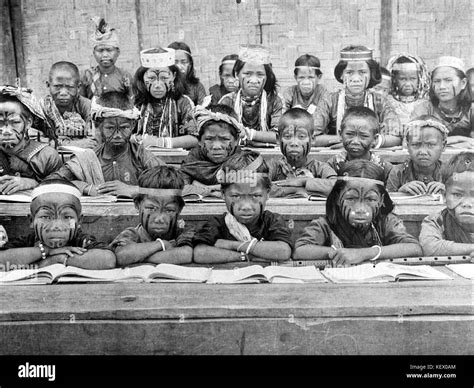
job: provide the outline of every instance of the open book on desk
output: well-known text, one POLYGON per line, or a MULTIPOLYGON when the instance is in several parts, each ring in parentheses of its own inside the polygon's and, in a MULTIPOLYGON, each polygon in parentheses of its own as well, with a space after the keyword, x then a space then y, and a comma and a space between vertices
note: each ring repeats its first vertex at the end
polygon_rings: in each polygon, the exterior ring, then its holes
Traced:
POLYGON ((471 264, 465 263, 467 264, 450 264, 446 265, 446 267, 455 273, 465 278, 474 280, 474 263, 469 263, 471 264))
POLYGON ((215 192, 213 195, 214 192, 213 192, 206 194, 192 193, 183 195, 182 197, 185 203, 202 203, 200 202, 207 203, 224 203, 224 200, 222 196, 219 192, 215 192))
POLYGON ((207 283, 218 284, 231 284, 254 283, 311 283, 328 282, 321 274, 319 270, 314 267, 292 267, 270 266, 264 268, 259 265, 254 265, 246 267, 232 269, 230 270, 212 270, 211 276, 207 283))
POLYGON ((413 266, 408 266, 382 262, 377 264, 369 263, 343 268, 328 268, 322 271, 322 274, 334 283, 368 283, 391 282, 401 280, 449 280, 453 278, 427 265, 413 266))
POLYGON ((16 285, 39 284, 66 283, 113 282, 133 282, 140 283, 145 282, 149 283, 158 282, 195 282, 202 283, 207 281, 211 272, 211 268, 187 267, 169 264, 157 264, 159 265, 145 264, 139 265, 132 267, 109 269, 110 270, 91 270, 70 266, 65 266, 61 264, 54 264, 49 266, 38 269, 20 269, 7 272, 0 272, 0 285, 16 285))
POLYGON ((401 192, 390 192, 389 195, 393 202, 397 204, 404 204, 402 203, 411 204, 443 204, 443 196, 440 194, 423 194, 413 195, 401 192))

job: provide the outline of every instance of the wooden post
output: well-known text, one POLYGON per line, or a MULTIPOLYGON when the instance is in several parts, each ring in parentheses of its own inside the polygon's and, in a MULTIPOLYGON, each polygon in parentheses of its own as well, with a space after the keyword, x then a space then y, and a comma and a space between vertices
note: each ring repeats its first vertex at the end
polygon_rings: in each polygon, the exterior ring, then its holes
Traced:
POLYGON ((140 0, 135 0, 135 12, 137 27, 138 50, 138 54, 139 56, 141 50, 143 50, 143 29, 141 13, 141 7, 140 0))
POLYGON ((26 74, 24 54, 22 34, 23 28, 23 19, 21 7, 21 0, 7 0, 10 15, 11 31, 12 40, 14 57, 15 57, 15 63, 16 77, 20 78, 23 86, 27 85, 26 84, 26 74))
POLYGON ((1 62, 3 71, 0 77, 0 82, 4 84, 14 84, 16 76, 16 61, 13 43, 11 22, 10 17, 10 6, 9 2, 2 2, 1 11, 0 36, 2 40, 1 62))
POLYGON ((392 0, 381 0, 381 12, 380 35, 380 54, 381 52, 380 64, 385 67, 391 54, 392 25, 392 0))

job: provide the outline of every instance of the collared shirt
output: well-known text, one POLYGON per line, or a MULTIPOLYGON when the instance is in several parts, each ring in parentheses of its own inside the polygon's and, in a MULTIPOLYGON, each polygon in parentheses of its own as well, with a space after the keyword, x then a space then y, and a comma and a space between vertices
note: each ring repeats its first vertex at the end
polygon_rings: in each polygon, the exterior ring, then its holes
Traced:
POLYGON ((85 70, 81 82, 82 83, 81 90, 81 95, 90 99, 94 96, 99 96, 104 93, 109 92, 120 92, 129 95, 131 98, 133 95, 131 86, 133 78, 130 73, 117 67, 109 74, 101 73, 99 67, 97 66, 93 68, 85 70))
MULTIPOLYGON (((386 188, 388 192, 396 192, 405 184, 412 181, 418 180, 412 161, 409 159, 403 163, 393 166, 390 172, 387 182, 386 188)), ((441 182, 442 178, 441 173, 442 166, 442 162, 438 161, 432 176, 427 178, 423 183, 427 184, 428 183, 434 181, 441 182)))

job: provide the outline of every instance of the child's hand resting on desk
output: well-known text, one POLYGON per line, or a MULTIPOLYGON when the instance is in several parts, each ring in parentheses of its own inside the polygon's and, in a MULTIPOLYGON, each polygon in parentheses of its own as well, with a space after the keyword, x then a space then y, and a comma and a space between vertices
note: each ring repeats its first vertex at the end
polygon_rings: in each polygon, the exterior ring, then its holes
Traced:
POLYGON ((435 181, 431 181, 433 182, 429 182, 426 186, 427 189, 426 190, 427 194, 441 194, 445 192, 445 186, 443 183, 435 181))
POLYGON ((360 249, 348 248, 340 248, 329 252, 329 259, 332 259, 333 263, 333 266, 338 267, 344 267, 361 263, 369 258, 371 258, 374 256, 366 257, 360 249))
POLYGON ((118 196, 119 195, 125 196, 131 198, 138 194, 138 186, 132 186, 127 184, 120 181, 114 180, 116 181, 112 181, 106 182, 98 186, 97 193, 101 195, 105 194, 114 195, 118 196))
POLYGON ((36 180, 28 178, 8 175, 3 175, 5 176, 0 176, 0 193, 7 195, 12 194, 19 191, 25 190, 32 189, 38 186, 38 182, 36 180))
POLYGON ((418 181, 412 181, 407 183, 400 187, 398 191, 407 193, 413 195, 422 195, 427 193, 427 187, 424 182, 418 181))

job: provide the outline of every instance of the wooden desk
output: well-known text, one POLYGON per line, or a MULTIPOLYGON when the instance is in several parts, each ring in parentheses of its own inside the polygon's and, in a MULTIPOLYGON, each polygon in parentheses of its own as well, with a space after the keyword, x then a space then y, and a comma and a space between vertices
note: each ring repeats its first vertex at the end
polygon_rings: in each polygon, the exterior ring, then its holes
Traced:
POLYGON ((305 284, 217 285, 195 284, 98 284, 1 287, 0 296, 0 355, 131 354, 135 355, 272 354, 361 355, 367 354, 444 355, 468 355, 474 353, 474 340, 473 289, 471 281, 458 277, 449 281, 410 281, 397 283, 345 285, 329 284, 305 284))
MULTIPOLYGON (((83 204, 83 230, 93 235, 100 240, 109 242, 119 233, 127 227, 134 226, 138 223, 138 212, 130 201, 123 203, 83 204)), ((325 202, 314 202, 303 199, 270 199, 267 203, 267 209, 280 214, 289 222, 289 226, 293 231, 294 236, 298 236, 306 225, 313 219, 325 215, 325 202)), ((29 203, 0 203, 0 223, 5 227, 10 238, 25 234, 29 227, 30 223, 28 216, 29 212, 29 203)), ((418 237, 422 220, 428 215, 441 211, 445 206, 440 204, 435 205, 411 204, 396 205, 395 212, 404 222, 409 233, 418 237)), ((180 217, 187 223, 199 225, 206 221, 210 216, 222 214, 226 209, 224 203, 208 203, 204 204, 186 204, 180 217)))

